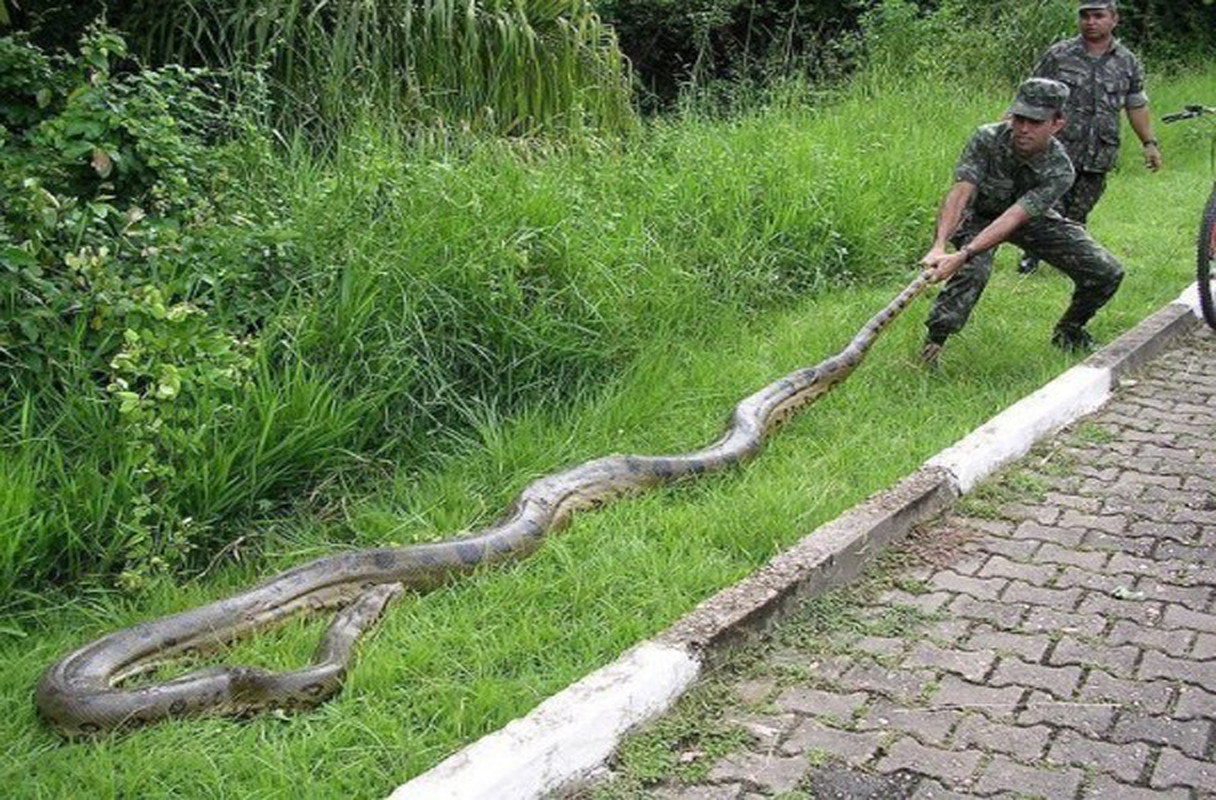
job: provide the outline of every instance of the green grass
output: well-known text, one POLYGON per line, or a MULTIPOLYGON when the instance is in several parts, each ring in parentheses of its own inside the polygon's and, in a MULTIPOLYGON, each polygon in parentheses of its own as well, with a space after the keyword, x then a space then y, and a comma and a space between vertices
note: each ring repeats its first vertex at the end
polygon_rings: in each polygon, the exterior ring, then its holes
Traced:
MULTIPOLYGON (((1001 112, 1007 98, 990 96, 961 101, 948 93, 925 91, 898 97, 849 99, 824 112, 776 111, 729 123, 696 122, 659 133, 652 167, 619 178, 632 197, 587 197, 555 231, 569 231, 619 213, 638 226, 612 238, 622 255, 653 247, 643 265, 672 259, 720 292, 731 292, 731 247, 748 248, 756 265, 782 241, 746 237, 788 201, 796 203, 785 228, 832 226, 872 273, 836 289, 830 280, 793 307, 743 318, 706 304, 695 323, 681 327, 637 313, 641 352, 605 386, 582 389, 560 406, 501 420, 487 414, 468 436, 464 451, 431 470, 381 464, 382 481, 363 481, 363 492, 320 486, 299 514, 271 519, 260 533, 271 551, 264 560, 225 568, 181 589, 159 584, 137 600, 102 594, 80 595, 1 624, 0 781, 17 797, 338 797, 382 795, 464 744, 497 728, 671 621, 854 503, 905 475, 928 457, 1073 363, 1047 345, 1050 327, 1067 302, 1068 281, 1049 269, 1029 277, 1015 275, 1009 251, 967 330, 949 345, 942 374, 925 373, 913 362, 928 305, 921 301, 897 323, 853 378, 789 425, 756 462, 737 472, 635 498, 581 517, 531 559, 398 604, 364 646, 345 692, 320 710, 295 717, 179 722, 92 744, 63 745, 34 719, 30 693, 39 671, 60 654, 114 628, 212 599, 275 570, 339 547, 436 539, 490 520, 530 478, 609 451, 665 452, 691 449, 714 439, 734 401, 787 372, 833 353, 914 274, 910 264, 929 241, 934 205, 970 127, 1001 112), (663 211, 655 225, 630 215, 634 203, 647 213, 663 211), (707 242, 698 237, 717 227, 738 235, 707 242)), ((1210 184, 1206 150, 1176 129, 1161 129, 1169 169, 1150 177, 1128 157, 1093 221, 1094 234, 1124 259, 1129 275, 1118 296, 1092 327, 1107 341, 1174 297, 1190 279, 1194 225, 1210 184)), ((304 659, 322 622, 312 620, 238 646, 226 659, 280 665, 304 659)), ((0 463, 19 491, 5 492, 0 514, 29 514, 37 468, 18 457, 0 463)), ((1155 108, 1164 110, 1204 96, 1211 74, 1155 86, 1155 108)), ((601 301, 633 291, 621 261, 601 261, 603 280, 616 282, 601 301)), ((619 156, 608 152, 603 163, 586 154, 585 170, 620 168, 619 156)), ((570 265, 584 265, 583 237, 570 234, 570 265)), ((388 226, 367 236, 388 243, 388 226)))

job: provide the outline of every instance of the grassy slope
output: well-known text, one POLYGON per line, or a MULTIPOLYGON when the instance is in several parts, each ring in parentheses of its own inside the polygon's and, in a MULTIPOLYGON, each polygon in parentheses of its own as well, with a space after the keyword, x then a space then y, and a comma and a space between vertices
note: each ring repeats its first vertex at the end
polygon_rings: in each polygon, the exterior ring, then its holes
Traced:
MULTIPOLYGON (((1008 253, 966 333, 951 343, 944 375, 925 374, 912 363, 926 306, 920 303, 888 334, 859 373, 787 428, 756 463, 737 473, 627 501, 584 517, 521 566, 487 572, 452 588, 401 602, 364 647, 345 694, 320 710, 291 719, 181 722, 92 745, 64 746, 35 721, 29 695, 39 670, 66 649, 121 625, 195 604, 241 586, 270 569, 233 570, 184 591, 165 591, 137 604, 80 601, 46 617, 43 627, 0 643, 0 765, 0 784, 15 796, 376 797, 481 734, 491 731, 673 619, 833 515, 915 468, 921 461, 1071 363, 1046 345, 1050 325, 1066 302, 1067 280, 1049 270, 1027 278, 1014 275, 1008 253)), ((562 413, 529 416, 505 426, 487 425, 479 446, 438 473, 420 478, 403 471, 376 496, 354 500, 341 527, 303 520, 287 525, 277 568, 353 539, 358 544, 438 538, 490 518, 533 476, 607 451, 678 452, 714 439, 733 402, 776 377, 832 353, 903 284, 900 278, 880 287, 827 292, 786 313, 771 315, 693 343, 657 341, 624 379, 562 413)), ((772 140, 801 157, 820 149, 837 164, 837 180, 924 194, 926 181, 941 189, 968 128, 1001 110, 1001 98, 980 99, 950 121, 957 97, 919 95, 870 103, 850 102, 813 122, 775 117, 722 131, 723 137, 783 132, 772 140), (866 153, 888 148, 906 154, 905 167, 866 171, 866 153)), ((1169 171, 1150 177, 1129 156, 1094 221, 1095 234, 1125 260, 1129 276, 1114 304, 1093 327, 1108 340, 1175 296, 1190 278, 1193 228, 1209 184, 1205 150, 1178 130, 1163 129, 1169 171)), ((307 622, 237 648, 231 658, 276 666, 304 660, 321 623, 307 622)), ((1161 86, 1153 99, 1159 111, 1203 98, 1212 75, 1161 86)), ((850 223, 865 225, 863 208, 850 223)))

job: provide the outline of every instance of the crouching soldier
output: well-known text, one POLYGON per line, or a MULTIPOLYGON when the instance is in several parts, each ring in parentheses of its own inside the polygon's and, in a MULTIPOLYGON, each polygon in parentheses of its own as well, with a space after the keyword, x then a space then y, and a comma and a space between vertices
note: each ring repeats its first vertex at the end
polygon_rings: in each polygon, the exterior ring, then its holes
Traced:
POLYGON ((1076 285, 1070 304, 1055 328, 1051 342, 1069 351, 1089 351, 1096 344, 1084 326, 1116 292, 1124 272, 1112 254, 1093 240, 1083 226, 1064 218, 1053 208, 1073 184, 1075 173, 1064 147, 1053 136, 1065 126, 1063 110, 1070 94, 1066 85, 1050 79, 1032 78, 1021 85, 1005 121, 980 127, 970 139, 955 170, 955 182, 943 202, 938 219, 935 243, 921 262, 934 282, 947 281, 934 303, 927 322, 928 334, 921 356, 926 363, 934 366, 948 337, 963 328, 989 280, 996 247, 1009 241, 1066 273, 1076 285), (948 242, 957 246, 957 252, 947 253, 948 242))

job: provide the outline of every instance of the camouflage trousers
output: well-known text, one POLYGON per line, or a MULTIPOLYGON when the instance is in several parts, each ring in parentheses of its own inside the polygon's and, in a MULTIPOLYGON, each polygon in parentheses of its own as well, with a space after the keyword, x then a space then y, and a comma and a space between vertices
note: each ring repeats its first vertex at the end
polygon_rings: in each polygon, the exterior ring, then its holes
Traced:
MULTIPOLYGON (((1069 306, 1058 323, 1057 328, 1081 329, 1117 291, 1123 276, 1123 269, 1115 257, 1092 238, 1082 225, 1053 213, 1030 221, 1012 235, 1009 241, 1063 271, 1074 282, 1074 292, 1069 306)), ((996 249, 977 255, 948 281, 935 300, 926 323, 929 340, 940 344, 964 327, 989 280, 996 249)), ((969 218, 951 241, 961 247, 990 224, 991 220, 969 218)))
POLYGON ((1078 171, 1073 185, 1056 206, 1057 211, 1067 219, 1085 225, 1091 212, 1105 192, 1107 180, 1107 172, 1078 171))

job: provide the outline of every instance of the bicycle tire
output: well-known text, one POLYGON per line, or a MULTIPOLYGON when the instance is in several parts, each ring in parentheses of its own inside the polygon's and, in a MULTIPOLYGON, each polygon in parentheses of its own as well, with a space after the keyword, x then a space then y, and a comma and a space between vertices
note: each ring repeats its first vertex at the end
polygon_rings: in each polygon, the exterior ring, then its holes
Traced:
POLYGON ((1216 331, 1216 305, 1213 301, 1211 279, 1216 268, 1216 184, 1213 189, 1204 212, 1197 241, 1197 288, 1203 317, 1209 326, 1216 331))

